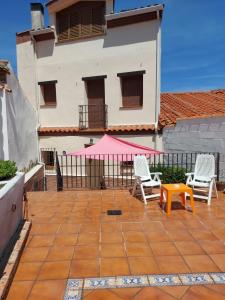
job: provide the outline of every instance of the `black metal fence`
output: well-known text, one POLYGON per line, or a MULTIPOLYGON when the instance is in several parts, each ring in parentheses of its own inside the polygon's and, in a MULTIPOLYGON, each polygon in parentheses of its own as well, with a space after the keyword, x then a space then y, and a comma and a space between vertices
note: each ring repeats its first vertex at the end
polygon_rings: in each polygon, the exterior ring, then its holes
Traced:
MULTIPOLYGON (((58 186, 58 190, 85 189, 94 189, 117 188, 128 188, 132 186, 134 181, 133 172, 133 161, 130 161, 126 155, 123 156, 123 161, 119 160, 117 155, 105 155, 102 161, 100 156, 96 155, 94 159, 81 156, 59 155, 56 152, 56 171, 57 175, 56 177, 58 186)), ((159 155, 152 155, 146 156, 150 167, 153 171, 159 167, 170 167, 174 174, 178 169, 183 168, 185 172, 193 171, 198 153, 163 153, 159 155)), ((219 153, 210 153, 215 156, 217 181, 219 179, 219 166, 220 160, 219 153)))

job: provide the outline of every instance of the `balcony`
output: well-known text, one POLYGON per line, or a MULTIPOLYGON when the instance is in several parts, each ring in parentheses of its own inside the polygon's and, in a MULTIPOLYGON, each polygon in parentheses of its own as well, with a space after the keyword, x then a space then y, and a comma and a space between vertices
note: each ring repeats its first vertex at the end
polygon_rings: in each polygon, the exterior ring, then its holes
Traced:
POLYGON ((108 106, 106 105, 79 105, 79 129, 92 129, 103 128, 107 128, 108 120, 108 106))

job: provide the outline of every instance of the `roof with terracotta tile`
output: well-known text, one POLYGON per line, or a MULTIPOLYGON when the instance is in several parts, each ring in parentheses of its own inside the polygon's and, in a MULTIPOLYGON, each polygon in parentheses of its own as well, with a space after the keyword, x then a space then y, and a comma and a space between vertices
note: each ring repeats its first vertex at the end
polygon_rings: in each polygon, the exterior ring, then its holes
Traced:
POLYGON ((91 133, 95 132, 100 133, 107 133, 124 132, 128 132, 126 133, 139 131, 142 132, 154 132, 155 128, 156 127, 152 124, 148 125, 124 125, 110 126, 106 129, 102 128, 88 129, 82 129, 82 130, 77 127, 43 127, 39 129, 39 135, 56 134, 66 134, 91 133))
POLYGON ((199 92, 194 92, 172 93, 161 93, 161 102, 160 127, 162 127, 170 125, 174 125, 178 119, 194 118, 218 116, 225 115, 225 90, 211 90, 213 91, 199 92))
POLYGON ((10 70, 8 66, 8 61, 2 60, 0 60, 0 70, 6 72, 4 73, 10 74, 10 70))

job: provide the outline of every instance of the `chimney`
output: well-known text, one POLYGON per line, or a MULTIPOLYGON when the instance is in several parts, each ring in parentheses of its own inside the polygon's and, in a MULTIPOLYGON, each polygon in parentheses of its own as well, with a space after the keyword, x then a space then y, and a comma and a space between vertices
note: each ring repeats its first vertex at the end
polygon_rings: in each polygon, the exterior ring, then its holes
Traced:
POLYGON ((34 29, 35 30, 44 28, 44 8, 42 4, 40 3, 31 3, 31 13, 32 29, 34 29))

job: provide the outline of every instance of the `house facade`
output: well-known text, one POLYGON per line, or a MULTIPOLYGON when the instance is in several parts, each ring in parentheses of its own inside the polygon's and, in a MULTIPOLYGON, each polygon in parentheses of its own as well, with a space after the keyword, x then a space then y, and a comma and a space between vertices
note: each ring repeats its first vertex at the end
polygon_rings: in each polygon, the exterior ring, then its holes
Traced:
POLYGON ((40 3, 31 4, 32 24, 32 29, 17 34, 17 56, 19 81, 28 98, 38 112, 40 149, 44 152, 53 150, 71 152, 79 149, 89 142, 91 137, 96 142, 105 133, 112 134, 148 146, 159 149, 161 148, 161 135, 155 135, 155 131, 158 127, 158 118, 160 111, 160 65, 162 5, 156 5, 148 7, 115 13, 113 0, 96 1, 58 0, 51 0, 47 4, 50 26, 45 28, 43 20, 43 13, 44 9, 40 3))

